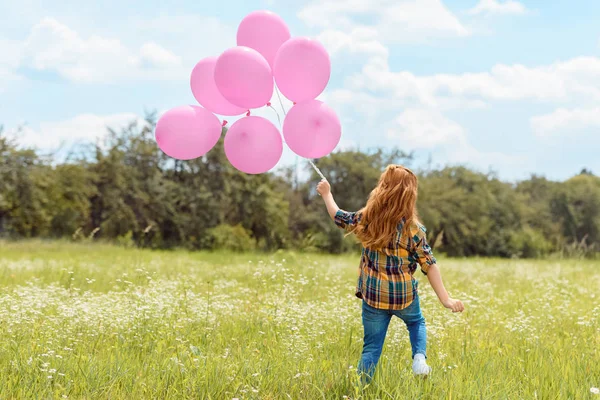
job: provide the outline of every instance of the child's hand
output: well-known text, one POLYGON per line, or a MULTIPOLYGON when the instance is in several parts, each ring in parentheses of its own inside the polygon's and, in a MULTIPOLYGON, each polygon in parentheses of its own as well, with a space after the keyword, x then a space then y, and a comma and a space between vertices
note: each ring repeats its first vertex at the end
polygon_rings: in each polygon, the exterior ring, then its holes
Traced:
POLYGON ((328 181, 323 179, 324 180, 321 180, 317 186, 317 191, 319 195, 323 196, 328 195, 331 193, 331 189, 330 185, 328 181))
POLYGON ((450 309, 455 313, 464 311, 464 307, 463 303, 459 300, 457 300, 449 298, 449 299, 442 303, 444 307, 450 309))

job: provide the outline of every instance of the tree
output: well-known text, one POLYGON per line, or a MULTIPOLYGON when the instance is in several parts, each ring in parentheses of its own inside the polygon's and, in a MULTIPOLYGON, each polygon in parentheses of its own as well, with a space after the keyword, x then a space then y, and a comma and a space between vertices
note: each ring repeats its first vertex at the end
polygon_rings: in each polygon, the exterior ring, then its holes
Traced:
MULTIPOLYGON (((356 151, 340 151, 318 161, 317 165, 331 184, 332 190, 340 200, 340 206, 349 210, 356 211, 365 205, 371 191, 376 185, 383 170, 390 164, 404 164, 409 167, 413 156, 395 149, 388 151, 379 149, 373 152, 367 153, 356 151)), ((311 188, 315 187, 321 178, 313 170, 308 183, 311 188)))
POLYGON ((492 176, 471 171, 463 167, 453 167, 430 172, 421 177, 418 206, 424 223, 428 229, 429 241, 435 245, 439 244, 446 253, 453 256, 465 256, 480 255, 509 257, 518 251, 511 244, 511 235, 521 229, 521 214, 520 203, 516 194, 510 185, 502 182, 492 176))
POLYGON ((48 197, 45 188, 51 185, 48 174, 47 161, 39 157, 33 149, 19 149, 15 143, 2 135, 2 130, 0 130, 0 233, 11 236, 20 237, 33 237, 48 234, 51 218, 51 211, 48 206, 48 197))
MULTIPOLYGON (((95 237, 143 247, 205 249, 221 247, 236 251, 255 248, 271 251, 283 247, 337 253, 358 249, 356 241, 348 238, 331 221, 314 189, 320 178, 307 163, 301 167, 310 174, 305 181, 297 181, 296 168, 290 167, 277 174, 247 175, 235 170, 226 158, 223 149, 224 128, 220 142, 205 156, 189 161, 173 160, 161 152, 156 145, 153 134, 156 116, 149 113, 144 123, 133 123, 119 131, 110 130, 105 140, 90 147, 90 151, 60 162, 33 149, 23 148, 0 133, 0 235, 7 237, 69 237, 96 233, 95 237)), ((417 205, 421 219, 428 229, 429 243, 438 251, 454 256, 540 257, 553 251, 573 255, 593 256, 600 250, 600 179, 586 169, 566 182, 554 182, 535 175, 514 185, 500 181, 493 171, 485 174, 462 167, 449 167, 434 171, 430 164, 426 170, 419 172, 419 196, 417 205)), ((411 164, 412 156, 396 149, 379 151, 339 151, 316 162, 328 179, 339 205, 348 211, 357 211, 364 206, 383 169, 390 163, 411 164)))
POLYGON ((600 242, 600 178, 592 175, 583 174, 574 177, 565 182, 558 191, 552 201, 552 208, 553 216, 561 223, 563 236, 568 241, 573 241, 580 242, 584 241, 588 244, 597 246, 600 242))

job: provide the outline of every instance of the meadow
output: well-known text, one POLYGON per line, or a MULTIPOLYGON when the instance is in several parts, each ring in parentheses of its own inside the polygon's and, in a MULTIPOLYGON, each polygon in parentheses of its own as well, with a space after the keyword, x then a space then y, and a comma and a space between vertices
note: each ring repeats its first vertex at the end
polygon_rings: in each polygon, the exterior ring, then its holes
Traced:
POLYGON ((426 380, 412 377, 409 342, 406 329, 398 318, 392 321, 375 381, 363 390, 354 389, 353 380, 362 345, 359 298, 354 297, 358 259, 353 255, 333 256, 279 252, 270 255, 138 250, 99 244, 31 241, 23 242, 0 242, 0 399, 358 399, 596 399, 592 389, 600 386, 600 261, 564 260, 439 259, 447 290, 465 303, 466 311, 458 316, 442 308, 423 274, 417 271, 424 315, 428 325, 428 356, 434 373, 426 380))

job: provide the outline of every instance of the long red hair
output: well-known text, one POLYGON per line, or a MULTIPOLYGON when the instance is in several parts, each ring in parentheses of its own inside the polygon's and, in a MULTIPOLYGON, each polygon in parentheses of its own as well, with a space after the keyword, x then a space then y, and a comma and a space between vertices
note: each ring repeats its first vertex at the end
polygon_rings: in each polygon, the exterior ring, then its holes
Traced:
POLYGON ((416 206, 418 187, 418 180, 415 174, 409 169, 400 165, 389 165, 380 177, 378 185, 371 193, 365 207, 359 211, 361 215, 360 221, 352 231, 363 245, 366 248, 378 250, 387 247, 397 234, 398 225, 404 219, 403 232, 408 232, 418 221, 416 206))

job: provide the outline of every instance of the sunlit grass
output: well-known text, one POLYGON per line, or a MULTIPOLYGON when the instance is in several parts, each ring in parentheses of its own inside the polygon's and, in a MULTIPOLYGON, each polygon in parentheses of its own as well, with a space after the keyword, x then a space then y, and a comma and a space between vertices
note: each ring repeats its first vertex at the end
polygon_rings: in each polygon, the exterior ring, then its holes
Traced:
POLYGON ((355 392, 352 380, 362 346, 359 300, 353 297, 358 257, 305 255, 286 252, 272 255, 241 255, 222 253, 152 252, 101 245, 38 242, 0 243, 0 399, 38 398, 107 399, 327 399, 358 398, 387 399, 467 399, 573 399, 594 397, 589 388, 600 387, 600 262, 566 261, 439 260, 447 287, 454 296, 463 300, 468 310, 459 316, 442 309, 423 275, 417 272, 428 330, 429 361, 434 371, 428 380, 415 379, 410 372, 410 349, 406 329, 398 319, 391 324, 376 380, 361 393, 355 392))

